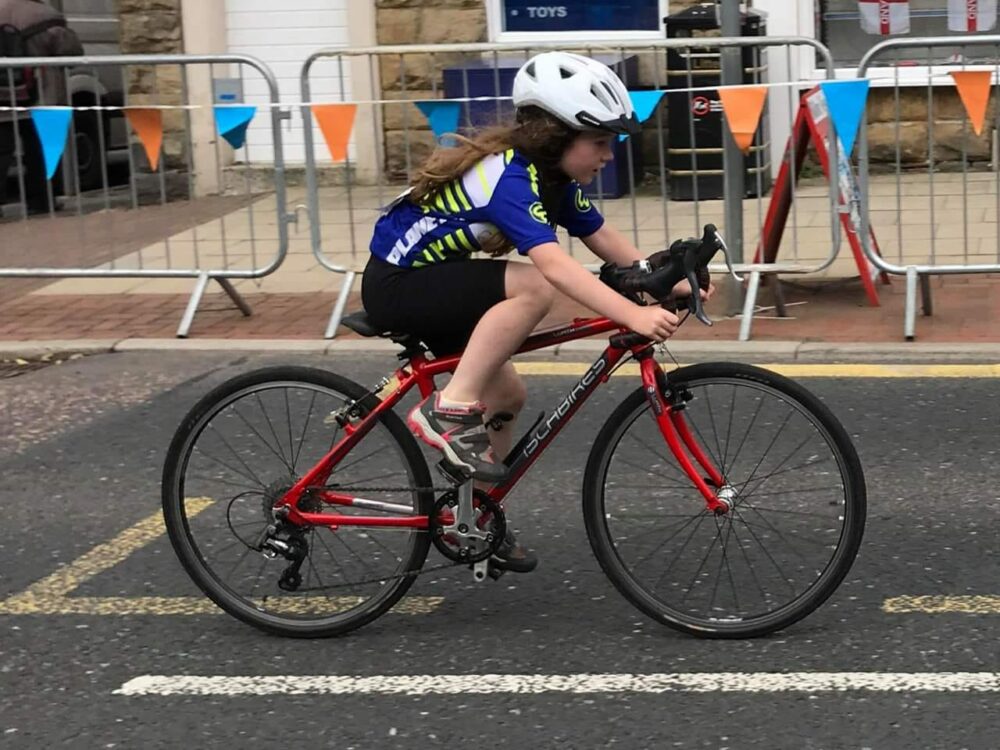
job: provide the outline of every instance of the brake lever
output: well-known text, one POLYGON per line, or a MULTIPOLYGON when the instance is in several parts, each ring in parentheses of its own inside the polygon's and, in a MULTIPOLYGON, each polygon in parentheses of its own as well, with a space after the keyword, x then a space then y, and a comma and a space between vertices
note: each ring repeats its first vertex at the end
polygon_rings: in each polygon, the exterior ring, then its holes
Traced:
POLYGON ((714 235, 719 248, 723 253, 726 265, 729 272, 733 279, 741 283, 743 283, 745 279, 736 273, 733 268, 727 245, 718 230, 716 228, 714 235))
POLYGON ((685 253, 683 259, 683 270, 691 290, 688 305, 697 319, 707 326, 712 326, 713 322, 704 311, 701 296, 701 292, 697 276, 700 246, 698 247, 690 247, 685 253))

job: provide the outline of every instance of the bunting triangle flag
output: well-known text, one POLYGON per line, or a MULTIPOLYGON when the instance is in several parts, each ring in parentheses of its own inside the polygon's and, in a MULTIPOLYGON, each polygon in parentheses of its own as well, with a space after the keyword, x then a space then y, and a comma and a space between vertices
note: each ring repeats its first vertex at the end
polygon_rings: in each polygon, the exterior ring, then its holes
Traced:
POLYGON ((439 139, 447 133, 454 133, 458 130, 458 126, 461 113, 461 103, 447 100, 433 100, 431 101, 419 101, 415 104, 427 118, 434 136, 439 139))
MULTIPOLYGON (((644 122, 652 116, 666 92, 661 90, 652 90, 650 91, 629 91, 628 93, 637 118, 640 122, 644 122)), ((618 137, 620 141, 625 140, 629 135, 623 134, 618 137)))
POLYGON ((992 80, 992 71, 950 71, 957 89, 971 122, 976 136, 981 135, 983 128, 987 111, 992 80))
POLYGON ((215 114, 218 132, 234 149, 239 149, 245 144, 247 128, 255 115, 257 107, 251 106, 215 106, 215 114))
POLYGON ((767 88, 763 86, 740 86, 722 88, 718 90, 727 122, 734 139, 744 154, 748 153, 752 144, 753 138, 758 126, 767 94, 767 88))
POLYGON ((862 115, 865 109, 870 83, 865 78, 860 80, 824 81, 819 84, 827 103, 831 119, 846 155, 850 156, 855 142, 862 115))
POLYGON ((130 108, 125 108, 125 114, 129 122, 141 141, 148 159, 151 170, 155 172, 158 168, 163 138, 163 117, 162 110, 146 108, 130 108))
POLYGON ((357 108, 355 104, 336 103, 332 104, 314 105, 310 108, 318 123, 334 162, 344 161, 347 157, 347 147, 352 131, 357 108))
POLYGON ((72 109, 68 108, 31 108, 31 116, 42 147, 47 179, 51 180, 58 167, 65 149, 72 116, 72 109))

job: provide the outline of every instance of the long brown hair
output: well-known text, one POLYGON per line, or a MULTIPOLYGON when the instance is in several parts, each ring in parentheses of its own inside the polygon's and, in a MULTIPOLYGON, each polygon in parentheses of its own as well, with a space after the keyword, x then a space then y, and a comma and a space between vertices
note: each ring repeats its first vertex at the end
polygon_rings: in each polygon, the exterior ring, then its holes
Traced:
MULTIPOLYGON (((561 189, 570 181, 559 165, 564 152, 580 132, 570 127, 540 108, 529 106, 518 109, 516 124, 497 126, 483 129, 471 137, 455 134, 458 146, 436 149, 425 162, 412 182, 411 201, 418 204, 430 202, 445 185, 459 178, 483 158, 513 148, 525 155, 538 168, 541 203, 550 217, 556 215, 561 189)), ((506 238, 498 233, 482 242, 482 251, 492 256, 504 255, 514 249, 506 238)))

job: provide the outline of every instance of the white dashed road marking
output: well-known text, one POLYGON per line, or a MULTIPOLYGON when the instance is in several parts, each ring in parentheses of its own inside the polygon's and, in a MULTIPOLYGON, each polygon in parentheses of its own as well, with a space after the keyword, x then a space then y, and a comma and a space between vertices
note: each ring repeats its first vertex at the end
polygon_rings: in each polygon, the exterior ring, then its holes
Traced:
POLYGON ((859 672, 798 672, 794 673, 680 673, 640 674, 507 674, 336 676, 313 675, 263 676, 217 676, 145 675, 130 680, 113 693, 126 696, 156 695, 243 696, 322 694, 335 695, 514 694, 570 693, 575 694, 613 693, 684 693, 733 692, 747 693, 906 692, 989 693, 1000 692, 1000 672, 895 673, 859 672))

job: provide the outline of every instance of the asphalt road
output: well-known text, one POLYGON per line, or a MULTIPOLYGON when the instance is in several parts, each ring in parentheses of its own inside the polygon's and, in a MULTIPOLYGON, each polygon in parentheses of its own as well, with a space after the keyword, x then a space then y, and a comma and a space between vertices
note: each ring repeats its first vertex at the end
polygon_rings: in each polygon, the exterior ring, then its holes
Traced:
MULTIPOLYGON (((998 744, 996 639, 1000 631, 1000 582, 996 532, 1000 506, 996 477, 1000 410, 994 378, 816 378, 806 381, 842 419, 857 444, 868 479, 869 520, 859 560, 834 598, 805 621, 775 636, 751 641, 702 641, 665 629, 632 608, 606 581, 590 551, 579 510, 582 471, 593 437, 613 407, 636 383, 616 377, 583 410, 508 501, 511 521, 542 558, 535 573, 476 584, 458 568, 419 578, 409 595, 438 602, 426 611, 390 614, 345 638, 305 641, 269 637, 222 614, 142 614, 143 600, 199 596, 161 533, 132 549, 119 547, 130 528, 155 528, 162 463, 168 442, 185 411, 214 384, 259 365, 294 362, 324 366, 369 384, 395 362, 389 355, 318 357, 208 353, 130 354, 90 356, 0 382, 0 509, 0 747, 169 747, 273 744, 338 748, 467 747, 995 748, 998 744), (155 676, 245 677, 243 694, 131 694, 125 686, 155 676), (391 676, 330 693, 283 693, 303 676, 337 678, 391 676), (651 688, 642 677, 675 673, 724 676, 704 690, 651 688), (876 675, 873 688, 820 689, 806 677, 824 673, 876 675), (572 675, 588 689, 525 691, 529 677, 572 675), (479 675, 525 675, 514 689, 488 690, 479 675), (776 674, 805 675, 804 682, 761 691, 758 680, 776 674), (970 691, 968 676, 921 683, 950 673, 975 673, 994 687, 970 691), (731 672, 759 678, 720 691, 731 672), (976 609, 930 613, 918 603, 932 601, 942 610, 976 609), (634 676, 609 689, 606 675, 634 676), (983 598, 900 600, 923 596, 983 598)), ((530 376, 530 414, 556 402, 576 377, 530 376)))

